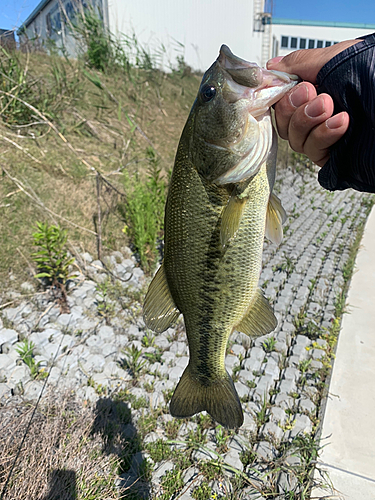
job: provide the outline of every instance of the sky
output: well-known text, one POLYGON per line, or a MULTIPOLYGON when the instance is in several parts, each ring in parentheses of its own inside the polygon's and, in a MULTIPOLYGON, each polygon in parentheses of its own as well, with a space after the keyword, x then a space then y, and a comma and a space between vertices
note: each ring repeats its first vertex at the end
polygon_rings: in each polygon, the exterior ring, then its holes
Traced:
MULTIPOLYGON (((279 0, 269 0, 273 5, 273 17, 302 20, 326 21, 375 24, 375 4, 374 0, 352 0, 348 1, 336 0, 317 0, 313 1, 279 0)), ((40 2, 39 0, 0 0, 0 29, 11 29, 18 28, 40 2)))

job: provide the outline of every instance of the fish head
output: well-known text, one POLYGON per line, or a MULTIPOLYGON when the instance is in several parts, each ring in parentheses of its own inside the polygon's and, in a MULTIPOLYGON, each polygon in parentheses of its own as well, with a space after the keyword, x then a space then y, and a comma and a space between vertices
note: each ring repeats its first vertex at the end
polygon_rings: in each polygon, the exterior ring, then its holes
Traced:
POLYGON ((272 125, 270 117, 270 107, 298 82, 298 77, 285 73, 263 69, 255 63, 248 62, 234 55, 227 46, 223 45, 217 59, 203 76, 195 103, 191 111, 189 123, 190 137, 189 151, 192 160, 199 173, 209 181, 219 184, 236 183, 255 175, 267 158, 272 146, 272 125))

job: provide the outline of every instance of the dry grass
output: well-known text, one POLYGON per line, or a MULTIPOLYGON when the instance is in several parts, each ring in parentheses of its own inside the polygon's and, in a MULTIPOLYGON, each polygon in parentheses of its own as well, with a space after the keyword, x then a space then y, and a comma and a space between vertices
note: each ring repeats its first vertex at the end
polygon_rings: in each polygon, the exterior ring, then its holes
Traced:
MULTIPOLYGON (((34 193, 49 210, 91 231, 96 231, 97 200, 95 170, 99 171, 118 191, 124 192, 123 173, 144 173, 149 166, 146 150, 152 144, 160 159, 160 166, 165 174, 172 168, 179 137, 196 94, 200 79, 197 75, 181 75, 134 69, 131 77, 119 69, 105 74, 86 69, 77 62, 67 62, 59 57, 36 54, 18 55, 19 62, 30 82, 36 82, 31 88, 45 88, 55 93, 55 99, 48 109, 42 110, 32 102, 44 117, 32 112, 29 124, 20 125, 6 121, 0 124, 0 171, 3 166, 11 176, 22 182, 27 192, 34 193), (102 88, 98 88, 87 78, 87 74, 100 81, 102 88), (48 123, 49 119, 55 130, 48 123)), ((29 258, 32 248, 32 228, 36 221, 60 223, 69 230, 69 239, 75 245, 96 255, 96 239, 94 235, 61 221, 33 202, 4 172, 0 179, 0 193, 1 241, 0 284, 9 286, 9 276, 13 273, 21 282, 28 278, 24 261, 18 258, 17 247, 29 258)), ((111 252, 131 243, 122 231, 124 224, 117 209, 122 198, 106 185, 102 188, 100 201, 103 214, 103 251, 111 252)), ((0 97, 0 111, 4 108, 2 98, 0 97)))
MULTIPOLYGON (((80 406, 72 397, 67 396, 56 401, 56 397, 48 397, 45 403, 39 408, 33 420, 10 480, 4 500, 55 500, 104 499, 109 500, 119 498, 115 483, 120 458, 116 452, 116 426, 121 424, 115 422, 107 407, 94 410, 80 406), (111 438, 108 440, 108 429, 111 429, 111 438)), ((2 491, 30 419, 33 408, 24 404, 11 404, 0 408, 0 495, 2 491)))

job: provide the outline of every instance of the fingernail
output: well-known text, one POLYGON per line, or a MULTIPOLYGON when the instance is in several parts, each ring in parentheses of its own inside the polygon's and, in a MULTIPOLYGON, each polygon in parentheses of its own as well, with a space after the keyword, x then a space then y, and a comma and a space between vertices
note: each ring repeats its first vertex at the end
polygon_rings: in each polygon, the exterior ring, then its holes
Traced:
POLYGON ((307 102, 308 98, 308 91, 307 86, 303 84, 295 88, 290 95, 290 101, 293 106, 297 108, 306 102, 307 102))
POLYGON ((267 64, 267 68, 270 69, 270 67, 276 66, 283 58, 285 56, 280 56, 273 58, 268 61, 267 64))
POLYGON ((334 129, 341 127, 343 123, 343 116, 342 114, 338 114, 333 116, 327 120, 326 121, 327 128, 334 129))
POLYGON ((312 101, 306 106, 305 111, 306 115, 311 118, 315 118, 323 114, 325 110, 324 100, 322 99, 317 98, 312 101))

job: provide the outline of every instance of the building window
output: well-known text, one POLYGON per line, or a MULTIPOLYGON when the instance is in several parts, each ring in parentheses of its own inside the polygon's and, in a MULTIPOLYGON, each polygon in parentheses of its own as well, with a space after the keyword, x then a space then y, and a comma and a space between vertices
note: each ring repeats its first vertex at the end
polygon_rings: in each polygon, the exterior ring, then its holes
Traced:
POLYGON ((297 38, 293 37, 291 37, 291 45, 290 45, 292 49, 296 49, 297 47, 297 38))
POLYGON ((288 48, 288 37, 284 36, 282 36, 281 39, 281 47, 284 48, 288 48))
POLYGON ((299 44, 299 48, 301 49, 305 49, 306 47, 306 39, 302 38, 300 38, 299 44))
POLYGON ((51 15, 49 12, 46 16, 46 28, 47 36, 51 36, 52 32, 51 15))
POLYGON ((325 47, 328 47, 332 45, 332 42, 330 41, 326 41, 325 43, 325 47))
POLYGON ((322 48, 323 46, 323 42, 322 40, 318 40, 317 43, 317 48, 322 48))
POLYGON ((311 49, 315 47, 315 40, 309 39, 308 48, 311 49))

